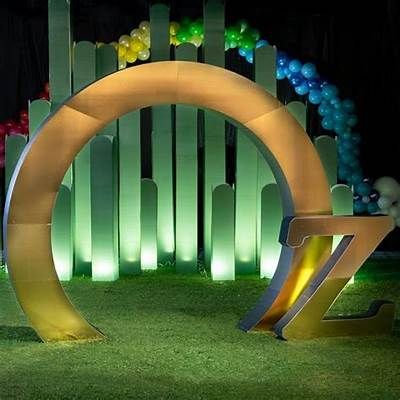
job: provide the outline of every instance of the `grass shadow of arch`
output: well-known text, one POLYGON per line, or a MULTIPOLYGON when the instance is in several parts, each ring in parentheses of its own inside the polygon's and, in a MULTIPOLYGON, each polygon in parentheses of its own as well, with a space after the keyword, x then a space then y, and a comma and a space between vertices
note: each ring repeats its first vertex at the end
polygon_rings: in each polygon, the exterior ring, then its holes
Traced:
POLYGON ((6 326, 2 325, 4 326, 0 326, 0 341, 7 341, 30 342, 42 342, 38 336, 35 331, 31 328, 26 326, 6 326))

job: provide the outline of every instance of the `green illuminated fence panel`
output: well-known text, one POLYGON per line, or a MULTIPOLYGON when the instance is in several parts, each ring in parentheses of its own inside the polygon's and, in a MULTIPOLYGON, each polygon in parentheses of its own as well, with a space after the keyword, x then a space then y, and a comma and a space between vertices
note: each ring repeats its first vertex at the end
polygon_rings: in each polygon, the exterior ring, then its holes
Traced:
POLYGON ((238 129, 236 137, 236 173, 235 196, 235 248, 236 270, 236 274, 253 273, 256 271, 256 243, 257 209, 257 188, 258 154, 257 148, 245 132, 238 129))
MULTIPOLYGON (((353 193, 350 187, 344 184, 336 184, 331 188, 331 192, 332 208, 333 215, 353 215, 353 193)), ((337 235, 333 237, 332 250, 333 252, 343 237, 342 235, 337 235)), ((350 284, 354 283, 354 277, 349 281, 350 284)))
MULTIPOLYGON (((114 47, 106 44, 96 48, 96 78, 97 80, 117 70, 117 53, 114 47)), ((101 130, 100 134, 110 135, 115 136, 117 135, 117 120, 114 120, 101 130)))
POLYGON ((141 168, 140 131, 140 111, 135 111, 122 116, 119 120, 119 238, 120 274, 126 275, 140 273, 140 202, 141 168))
POLYGON ((52 105, 52 111, 61 103, 71 95, 71 42, 70 19, 70 0, 49 0, 48 5, 48 31, 49 43, 49 84, 51 89, 50 93, 52 105))
MULTIPOLYGON (((197 154, 197 109, 186 105, 176 105, 176 205, 175 217, 176 229, 176 268, 177 272, 189 273, 197 271, 197 247, 198 243, 197 198, 198 194, 197 185, 198 181, 197 176, 198 161, 197 154)), ((190 44, 182 44, 176 50, 176 59, 186 61, 197 61, 197 48, 190 44)))
POLYGON ((261 196, 262 207, 261 210, 261 243, 260 266, 260 277, 265 278, 272 278, 278 264, 281 247, 279 240, 279 235, 283 214, 280 195, 278 185, 274 183, 265 186, 262 191, 261 196))
MULTIPOLYGON (((161 106, 156 106, 152 108, 152 160, 153 178, 157 186, 158 194, 158 207, 157 212, 158 218, 157 225, 158 262, 173 261, 175 248, 174 215, 173 180, 173 158, 172 135, 172 113, 170 104, 161 106)), ((151 41, 151 60, 156 61, 169 60, 170 56, 169 31, 169 9, 166 5, 158 4, 150 7, 151 41)))
POLYGON ((153 180, 149 179, 142 179, 141 182, 141 254, 141 270, 153 270, 157 269, 157 190, 157 186, 153 180))
POLYGON ((300 124, 303 128, 305 131, 306 129, 306 107, 302 102, 296 101, 292 101, 294 102, 291 102, 286 106, 289 111, 292 115, 300 124))
MULTIPOLYGON (((266 46, 255 50, 255 81, 271 94, 276 96, 276 49, 271 46, 266 46)), ((265 159, 262 154, 258 151, 257 170, 257 229, 256 233, 257 241, 257 261, 260 266, 261 248, 261 193, 265 185, 276 182, 273 175, 272 170, 265 159)))
MULTIPOLYGON (((90 142, 83 147, 76 157, 74 162, 73 201, 73 206, 74 222, 73 226, 74 250, 74 262, 75 274, 80 275, 90 275, 91 271, 91 209, 90 178, 90 142)), ((96 59, 95 46, 92 42, 83 41, 78 43, 74 46, 73 53, 74 57, 73 70, 73 91, 76 92, 96 79, 96 59)))
POLYGON ((48 115, 50 112, 50 103, 46 100, 42 99, 38 99, 33 101, 29 103, 29 140, 33 139, 36 130, 42 122, 48 115))
POLYGON ((213 189, 212 200, 212 222, 211 245, 211 272, 213 280, 235 280, 235 248, 234 221, 235 215, 234 192, 231 186, 227 184, 222 184, 213 189))
POLYGON ((257 83, 274 96, 276 96, 277 87, 276 80, 276 49, 271 46, 265 46, 255 50, 255 79, 257 83))
MULTIPOLYGON (((70 0, 49 0, 48 7, 48 26, 49 48, 49 79, 51 103, 51 111, 57 108, 57 106, 70 96, 72 92, 71 75, 71 59, 71 43, 70 16, 70 0)), ((72 185, 72 168, 68 168, 63 180, 63 184, 70 186, 72 185)))
POLYGON ((71 279, 73 274, 73 242, 72 237, 71 192, 70 188, 62 184, 59 189, 54 209, 53 208, 51 236, 53 257, 57 274, 60 280, 67 281, 71 279))
POLYGON ((150 7, 150 20, 151 42, 151 61, 158 61, 169 60, 170 56, 169 29, 169 7, 164 4, 155 4, 150 7))
MULTIPOLYGON (((21 134, 17 134, 19 135, 6 136, 5 149, 5 191, 7 192, 10 181, 15 168, 18 161, 22 153, 27 142, 27 137, 21 134)), ((27 198, 27 202, 29 201, 27 198)))
POLYGON ((330 186, 336 185, 337 181, 337 144, 334 138, 324 135, 316 138, 314 143, 322 163, 330 186))
MULTIPOLYGON (((204 224, 204 261, 207 268, 210 266, 211 248, 211 223, 212 201, 212 189, 218 185, 225 183, 225 121, 219 116, 208 111, 204 111, 204 210, 203 214, 204 224)), ((203 47, 204 57, 204 62, 222 67, 224 67, 225 61, 224 38, 225 21, 224 14, 224 5, 222 1, 218 0, 210 0, 204 3, 204 43, 203 47)))
POLYGON ((116 228, 117 224, 116 215, 117 203, 115 187, 116 181, 115 158, 115 150, 114 148, 116 139, 112 136, 106 135, 101 135, 94 138, 91 143, 91 221, 92 257, 92 279, 98 281, 109 281, 117 279, 119 275, 118 266, 118 237, 116 234, 116 228))

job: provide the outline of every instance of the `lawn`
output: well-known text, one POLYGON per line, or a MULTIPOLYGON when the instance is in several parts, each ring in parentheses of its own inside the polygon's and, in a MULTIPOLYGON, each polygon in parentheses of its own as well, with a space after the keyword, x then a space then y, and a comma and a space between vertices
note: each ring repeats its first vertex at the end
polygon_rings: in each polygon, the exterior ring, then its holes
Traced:
MULTIPOLYGON (((3 272, 0 278, 0 399, 255 399, 386 399, 400 399, 400 324, 396 323, 393 336, 353 338, 326 338, 314 340, 285 342, 264 334, 246 334, 235 327, 238 321, 255 302, 267 284, 265 280, 250 277, 227 283, 216 283, 203 276, 178 276, 165 268, 160 271, 110 283, 94 283, 87 279, 75 279, 63 285, 74 303, 89 320, 106 334, 108 340, 91 343, 67 343, 45 344, 39 342, 18 307, 7 277, 3 272)), ((370 300, 382 298, 393 300, 400 306, 400 281, 396 278, 389 280, 369 280, 365 277, 346 289, 333 308, 335 312, 356 312, 367 308, 370 300)))

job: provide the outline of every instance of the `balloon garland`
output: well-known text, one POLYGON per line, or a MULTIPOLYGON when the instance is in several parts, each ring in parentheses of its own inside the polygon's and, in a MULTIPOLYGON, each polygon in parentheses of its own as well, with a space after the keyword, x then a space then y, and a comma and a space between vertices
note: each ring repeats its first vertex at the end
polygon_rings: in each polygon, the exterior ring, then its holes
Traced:
MULTIPOLYGON (((291 57, 283 51, 277 51, 276 80, 288 79, 295 92, 308 102, 318 107, 318 113, 321 118, 321 125, 324 130, 330 131, 336 136, 338 156, 338 179, 353 188, 354 210, 356 214, 371 214, 382 213, 391 215, 396 221, 396 225, 400 227, 400 184, 392 178, 386 177, 378 179, 373 186, 370 180, 364 177, 358 157, 361 138, 360 134, 352 129, 358 124, 358 118, 355 112, 355 103, 350 99, 340 99, 338 87, 321 78, 315 65, 309 62, 303 63, 299 60, 291 57)), ((146 21, 142 21, 137 28, 133 29, 129 35, 122 35, 117 42, 111 42, 118 54, 118 68, 122 69, 138 61, 147 61, 150 57, 151 40, 150 23, 146 21)), ((225 51, 232 49, 237 49, 239 56, 243 57, 249 63, 254 63, 254 49, 269 45, 268 41, 260 38, 260 32, 250 27, 246 21, 242 21, 225 29, 225 51)), ((197 47, 201 46, 204 40, 203 23, 201 19, 193 20, 185 16, 180 23, 174 21, 169 24, 170 45, 177 46, 183 43, 190 43, 197 47)), ((28 115, 26 111, 21 111, 19 122, 9 120, 0 125, 0 139, 7 134, 28 133, 28 115)), ((4 142, 0 140, 0 167, 4 167, 4 142)), ((45 89, 38 98, 48 98, 49 88, 47 83, 45 89)), ((98 42, 98 47, 105 44, 98 42)))

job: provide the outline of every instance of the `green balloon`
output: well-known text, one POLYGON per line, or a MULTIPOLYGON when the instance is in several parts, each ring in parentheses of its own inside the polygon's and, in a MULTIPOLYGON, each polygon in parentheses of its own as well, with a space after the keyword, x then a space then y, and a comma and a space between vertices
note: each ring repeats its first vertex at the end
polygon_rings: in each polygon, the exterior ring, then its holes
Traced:
POLYGON ((256 29, 251 29, 249 33, 250 33, 251 37, 256 41, 258 41, 260 38, 260 32, 256 29))
POLYGON ((251 50, 255 48, 255 40, 250 35, 246 34, 244 35, 242 35, 242 37, 240 41, 239 42, 239 46, 245 50, 251 50))
POLYGON ((202 24, 196 21, 190 24, 189 30, 192 35, 195 35, 200 36, 203 32, 203 28, 202 24))
POLYGON ((229 27, 231 28, 227 28, 226 33, 227 38, 231 41, 235 41, 239 40, 240 36, 240 32, 238 28, 236 27, 229 27))
POLYGON ((176 36, 179 41, 183 43, 189 41, 191 36, 189 32, 185 29, 181 29, 183 28, 181 27, 178 32, 176 36))

